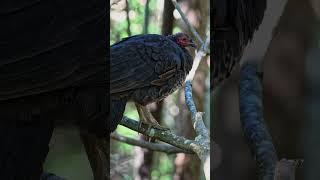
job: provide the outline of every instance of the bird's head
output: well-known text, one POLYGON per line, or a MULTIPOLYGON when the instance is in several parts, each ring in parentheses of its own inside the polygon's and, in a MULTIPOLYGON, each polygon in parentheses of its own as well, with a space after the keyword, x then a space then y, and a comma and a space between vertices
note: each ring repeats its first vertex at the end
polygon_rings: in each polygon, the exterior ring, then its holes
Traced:
POLYGON ((182 47, 187 47, 192 46, 190 47, 196 48, 196 45, 192 39, 185 33, 179 32, 181 33, 177 33, 173 35, 173 37, 176 43, 180 45, 182 47))

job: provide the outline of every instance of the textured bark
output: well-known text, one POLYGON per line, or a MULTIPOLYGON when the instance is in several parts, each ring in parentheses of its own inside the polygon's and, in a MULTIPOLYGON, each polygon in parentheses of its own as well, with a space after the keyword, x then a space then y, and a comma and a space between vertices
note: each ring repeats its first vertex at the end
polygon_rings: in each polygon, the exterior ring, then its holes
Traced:
MULTIPOLYGON (((201 23, 199 24, 193 24, 201 36, 201 37, 205 37, 206 27, 208 22, 209 14, 209 1, 183 1, 181 5, 181 9, 188 9, 183 12, 190 12, 185 14, 189 20, 190 19, 194 18, 196 19, 190 23, 201 23)), ((199 158, 195 155, 190 155, 179 153, 175 160, 175 169, 174 180, 194 180, 199 179, 200 175, 200 162, 199 158)), ((180 135, 189 139, 194 139, 195 134, 190 118, 190 114, 185 104, 184 95, 184 90, 179 90, 177 106, 180 107, 179 114, 175 117, 176 127, 176 131, 177 135, 180 135)), ((207 76, 208 68, 205 60, 201 62, 193 81, 193 95, 195 103, 199 112, 204 112, 205 84, 205 80, 207 76)))

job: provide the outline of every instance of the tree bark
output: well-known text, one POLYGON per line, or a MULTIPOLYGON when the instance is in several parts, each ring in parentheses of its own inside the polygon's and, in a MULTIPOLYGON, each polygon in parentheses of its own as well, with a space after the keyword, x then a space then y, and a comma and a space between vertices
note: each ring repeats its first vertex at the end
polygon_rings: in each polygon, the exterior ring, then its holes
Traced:
MULTIPOLYGON (((189 22, 194 26, 197 30, 202 38, 205 37, 206 31, 209 15, 209 1, 183 1, 180 8, 184 9, 188 9, 186 15, 188 19, 194 18, 196 20, 189 22), (192 23, 198 23, 200 24, 192 24, 192 23), (186 8, 183 6, 187 6, 186 8)), ((201 168, 200 162, 199 158, 195 155, 188 155, 183 153, 179 153, 175 159, 175 169, 174 180, 195 180, 200 178, 201 168)), ((184 97, 184 90, 180 89, 178 95, 178 99, 177 106, 180 107, 179 114, 175 117, 176 129, 177 134, 190 139, 194 139, 195 133, 192 126, 190 114, 185 104, 184 97)), ((200 64, 194 78, 193 82, 193 93, 194 101, 197 107, 198 111, 202 112, 204 111, 205 93, 205 81, 208 74, 208 65, 204 59, 200 64)))

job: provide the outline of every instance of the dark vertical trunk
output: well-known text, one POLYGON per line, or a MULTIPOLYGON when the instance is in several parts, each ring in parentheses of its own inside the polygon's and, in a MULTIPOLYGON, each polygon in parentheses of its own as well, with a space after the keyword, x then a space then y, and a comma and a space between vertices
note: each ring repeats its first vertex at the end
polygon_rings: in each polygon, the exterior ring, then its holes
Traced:
POLYGON ((145 7, 144 18, 144 23, 143 30, 143 34, 148 34, 148 30, 149 24, 150 14, 149 16, 150 12, 149 3, 151 1, 147 0, 146 1, 145 7))
POLYGON ((126 13, 127 27, 127 32, 128 36, 131 36, 131 29, 130 31, 131 25, 129 15, 129 11, 130 9, 128 0, 126 0, 126 5, 125 9, 126 13))
POLYGON ((171 1, 165 0, 164 3, 163 16, 162 14, 163 19, 162 26, 162 35, 168 35, 172 34, 174 22, 173 11, 174 11, 174 7, 171 1))

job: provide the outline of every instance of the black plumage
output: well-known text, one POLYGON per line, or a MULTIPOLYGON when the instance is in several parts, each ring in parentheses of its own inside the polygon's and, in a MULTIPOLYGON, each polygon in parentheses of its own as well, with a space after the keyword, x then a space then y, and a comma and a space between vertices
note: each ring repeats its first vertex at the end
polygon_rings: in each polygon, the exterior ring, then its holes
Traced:
POLYGON ((96 0, 89 1, 81 0, 67 0, 43 1, 39 0, 17 1, 5 0, 0 2, 0 141, 0 179, 11 180, 29 180, 39 179, 42 172, 42 167, 50 147, 48 147, 52 132, 57 123, 79 125, 82 130, 101 136, 107 135, 107 116, 108 106, 107 93, 107 66, 106 55, 108 50, 107 43, 106 17, 108 5, 106 1, 96 0))
POLYGON ((122 117, 125 107, 127 101, 131 100, 142 105, 161 100, 173 92, 182 85, 188 73, 191 69, 193 60, 187 49, 185 47, 194 45, 193 41, 184 33, 178 33, 178 34, 167 36, 157 35, 153 34, 133 36, 125 39, 111 46, 111 62, 110 81, 111 103, 111 132, 115 129, 122 117))
POLYGON ((242 56, 245 47, 249 42, 252 38, 254 33, 259 27, 262 22, 264 15, 266 7, 266 0, 215 0, 214 5, 213 14, 213 57, 213 61, 211 61, 211 88, 212 90, 219 85, 219 83, 228 78, 234 68, 239 62, 242 56))

